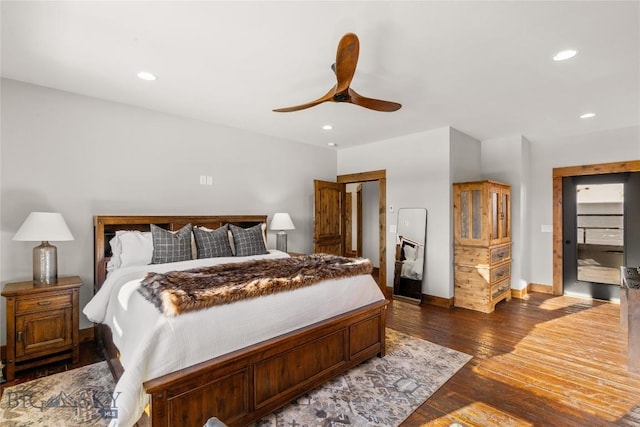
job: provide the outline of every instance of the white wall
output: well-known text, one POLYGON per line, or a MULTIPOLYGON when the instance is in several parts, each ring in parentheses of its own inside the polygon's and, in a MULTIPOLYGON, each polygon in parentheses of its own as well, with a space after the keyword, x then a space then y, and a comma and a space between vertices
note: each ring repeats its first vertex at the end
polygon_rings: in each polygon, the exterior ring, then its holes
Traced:
POLYGON ((483 179, 501 182, 511 185, 512 252, 511 275, 511 288, 520 290, 526 287, 529 281, 530 262, 528 252, 529 245, 528 241, 529 219, 526 193, 529 181, 529 165, 530 159, 529 140, 517 134, 517 136, 482 141, 482 153, 481 157, 482 163, 483 179))
MULTIPOLYGON (((481 168, 481 145, 480 141, 451 127, 450 130, 450 175, 451 183, 476 181, 482 179, 481 168)), ((451 185, 450 192, 452 198, 453 189, 451 185)), ((451 211, 453 216, 453 204, 451 204, 451 211)))
POLYGON ((379 213, 379 183, 376 181, 362 182, 362 192, 361 192, 363 208, 362 228, 363 244, 363 257, 370 259, 373 266, 380 267, 380 261, 379 250, 380 246, 379 213))
MULTIPOLYGON (((1 233, 1 283, 28 280, 32 277, 32 249, 37 243, 12 241, 13 234, 31 211, 56 211, 62 213, 76 240, 68 242, 53 242, 58 248, 58 275, 80 275, 85 284, 81 290, 81 306, 85 305, 93 293, 93 239, 92 216, 100 214, 204 214, 271 214, 281 211, 290 213, 296 229, 288 233, 288 249, 294 252, 310 252, 312 248, 313 198, 313 179, 335 180, 337 159, 336 150, 294 143, 224 127, 9 80, 1 79, 2 156, 0 165, 1 233), (214 186, 201 186, 198 179, 201 174, 213 176, 214 186)), ((269 246, 275 247, 275 234, 269 234, 269 246)), ((82 315, 81 328, 90 327, 90 323, 82 315)), ((1 314, 2 338, 4 343, 4 314, 1 314)))
POLYGON ((530 184, 528 193, 530 212, 530 223, 529 236, 531 254, 530 283, 553 285, 553 248, 552 233, 541 231, 541 225, 549 225, 553 224, 552 209, 552 168, 632 160, 640 160, 640 127, 635 126, 588 134, 559 138, 530 141, 530 184))
MULTIPOLYGON (((387 206, 387 232, 390 224, 397 224, 397 209, 404 207, 423 207, 428 209, 427 232, 427 246, 425 264, 425 278, 423 282, 423 293, 450 299, 452 281, 450 248, 452 235, 450 229, 451 224, 449 158, 450 128, 446 127, 435 130, 399 137, 357 147, 338 150, 338 175, 385 169, 387 178, 386 194, 387 206), (394 206, 394 212, 389 211, 388 206, 394 206)), ((393 272, 396 235, 387 233, 387 272, 393 272)), ((387 274, 387 285, 391 286, 394 274, 387 274)))
POLYGON ((519 195, 520 199, 520 216, 521 222, 519 235, 522 243, 519 248, 521 257, 520 270, 520 274, 521 280, 527 281, 522 286, 527 286, 531 281, 531 246, 529 229, 531 229, 531 209, 529 189, 531 185, 532 178, 531 171, 531 144, 529 140, 523 137, 522 140, 522 179, 520 182, 520 191, 519 195))
MULTIPOLYGON (((477 181, 482 179, 481 172, 481 143, 476 139, 455 129, 450 128, 450 183, 477 181)), ((451 220, 450 225, 450 231, 451 241, 449 247, 449 251, 451 262, 449 266, 451 280, 449 286, 449 298, 454 296, 454 269, 453 264, 454 260, 453 233, 453 186, 450 185, 448 190, 450 215, 451 220)))

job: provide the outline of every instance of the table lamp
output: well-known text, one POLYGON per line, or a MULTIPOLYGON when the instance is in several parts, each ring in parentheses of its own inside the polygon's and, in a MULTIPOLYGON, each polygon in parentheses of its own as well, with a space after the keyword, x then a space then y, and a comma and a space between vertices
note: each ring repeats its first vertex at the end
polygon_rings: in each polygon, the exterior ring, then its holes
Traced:
POLYGON ((13 238, 16 241, 41 241, 42 243, 33 249, 33 282, 37 285, 47 285, 57 283, 57 248, 49 243, 49 241, 69 241, 74 239, 62 216, 60 213, 40 212, 31 212, 27 218, 18 230, 13 238))
POLYGON ((278 230, 277 236, 276 249, 280 251, 287 252, 287 235, 285 230, 294 230, 295 228, 293 223, 288 213, 275 213, 270 225, 270 230, 278 230))

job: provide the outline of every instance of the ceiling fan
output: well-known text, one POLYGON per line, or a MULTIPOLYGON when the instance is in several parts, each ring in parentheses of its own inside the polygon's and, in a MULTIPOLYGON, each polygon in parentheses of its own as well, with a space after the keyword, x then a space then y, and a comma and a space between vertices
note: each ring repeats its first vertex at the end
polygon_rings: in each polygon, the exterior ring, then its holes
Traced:
POLYGON ((335 63, 331 67, 335 74, 337 79, 337 84, 332 87, 325 95, 313 101, 303 104, 290 107, 274 109, 275 112, 289 112, 301 110, 315 106, 324 102, 346 102, 377 111, 390 112, 395 111, 401 108, 401 104, 393 102, 364 97, 354 91, 350 86, 357 64, 359 52, 359 41, 357 36, 352 33, 347 33, 341 39, 338 46, 335 63))

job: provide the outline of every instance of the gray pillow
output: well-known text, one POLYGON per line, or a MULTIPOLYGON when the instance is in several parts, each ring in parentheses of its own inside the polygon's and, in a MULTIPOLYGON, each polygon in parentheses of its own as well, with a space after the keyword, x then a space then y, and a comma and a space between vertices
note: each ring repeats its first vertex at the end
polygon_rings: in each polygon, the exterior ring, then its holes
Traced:
POLYGON ((167 263, 189 260, 192 260, 191 239, 192 228, 191 224, 187 224, 175 233, 168 231, 151 223, 151 230, 154 249, 151 264, 167 263))
POLYGON ((262 223, 246 229, 230 224, 229 227, 233 236, 236 256, 245 256, 267 254, 268 252, 266 248, 262 232, 262 223))
POLYGON ((229 240, 228 231, 228 226, 226 223, 225 225, 214 230, 207 230, 197 227, 193 228, 193 230, 197 251, 197 258, 229 257, 233 256, 229 240))

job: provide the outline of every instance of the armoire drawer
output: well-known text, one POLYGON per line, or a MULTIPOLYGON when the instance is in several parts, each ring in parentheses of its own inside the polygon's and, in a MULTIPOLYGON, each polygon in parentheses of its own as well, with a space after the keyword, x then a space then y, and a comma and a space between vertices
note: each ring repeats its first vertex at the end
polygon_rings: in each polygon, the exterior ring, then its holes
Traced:
POLYGON ((496 267, 492 267, 490 271, 490 282, 493 283, 503 280, 510 276, 510 266, 512 265, 508 262, 496 267))
POLYGON ((491 287, 491 291, 490 298, 492 301, 501 296, 505 293, 505 292, 510 291, 510 277, 508 277, 503 280, 495 284, 491 287))
POLYGON ((490 261, 492 265, 497 264, 503 261, 510 259, 510 253, 511 245, 509 244, 504 246, 494 247, 490 249, 490 261))

